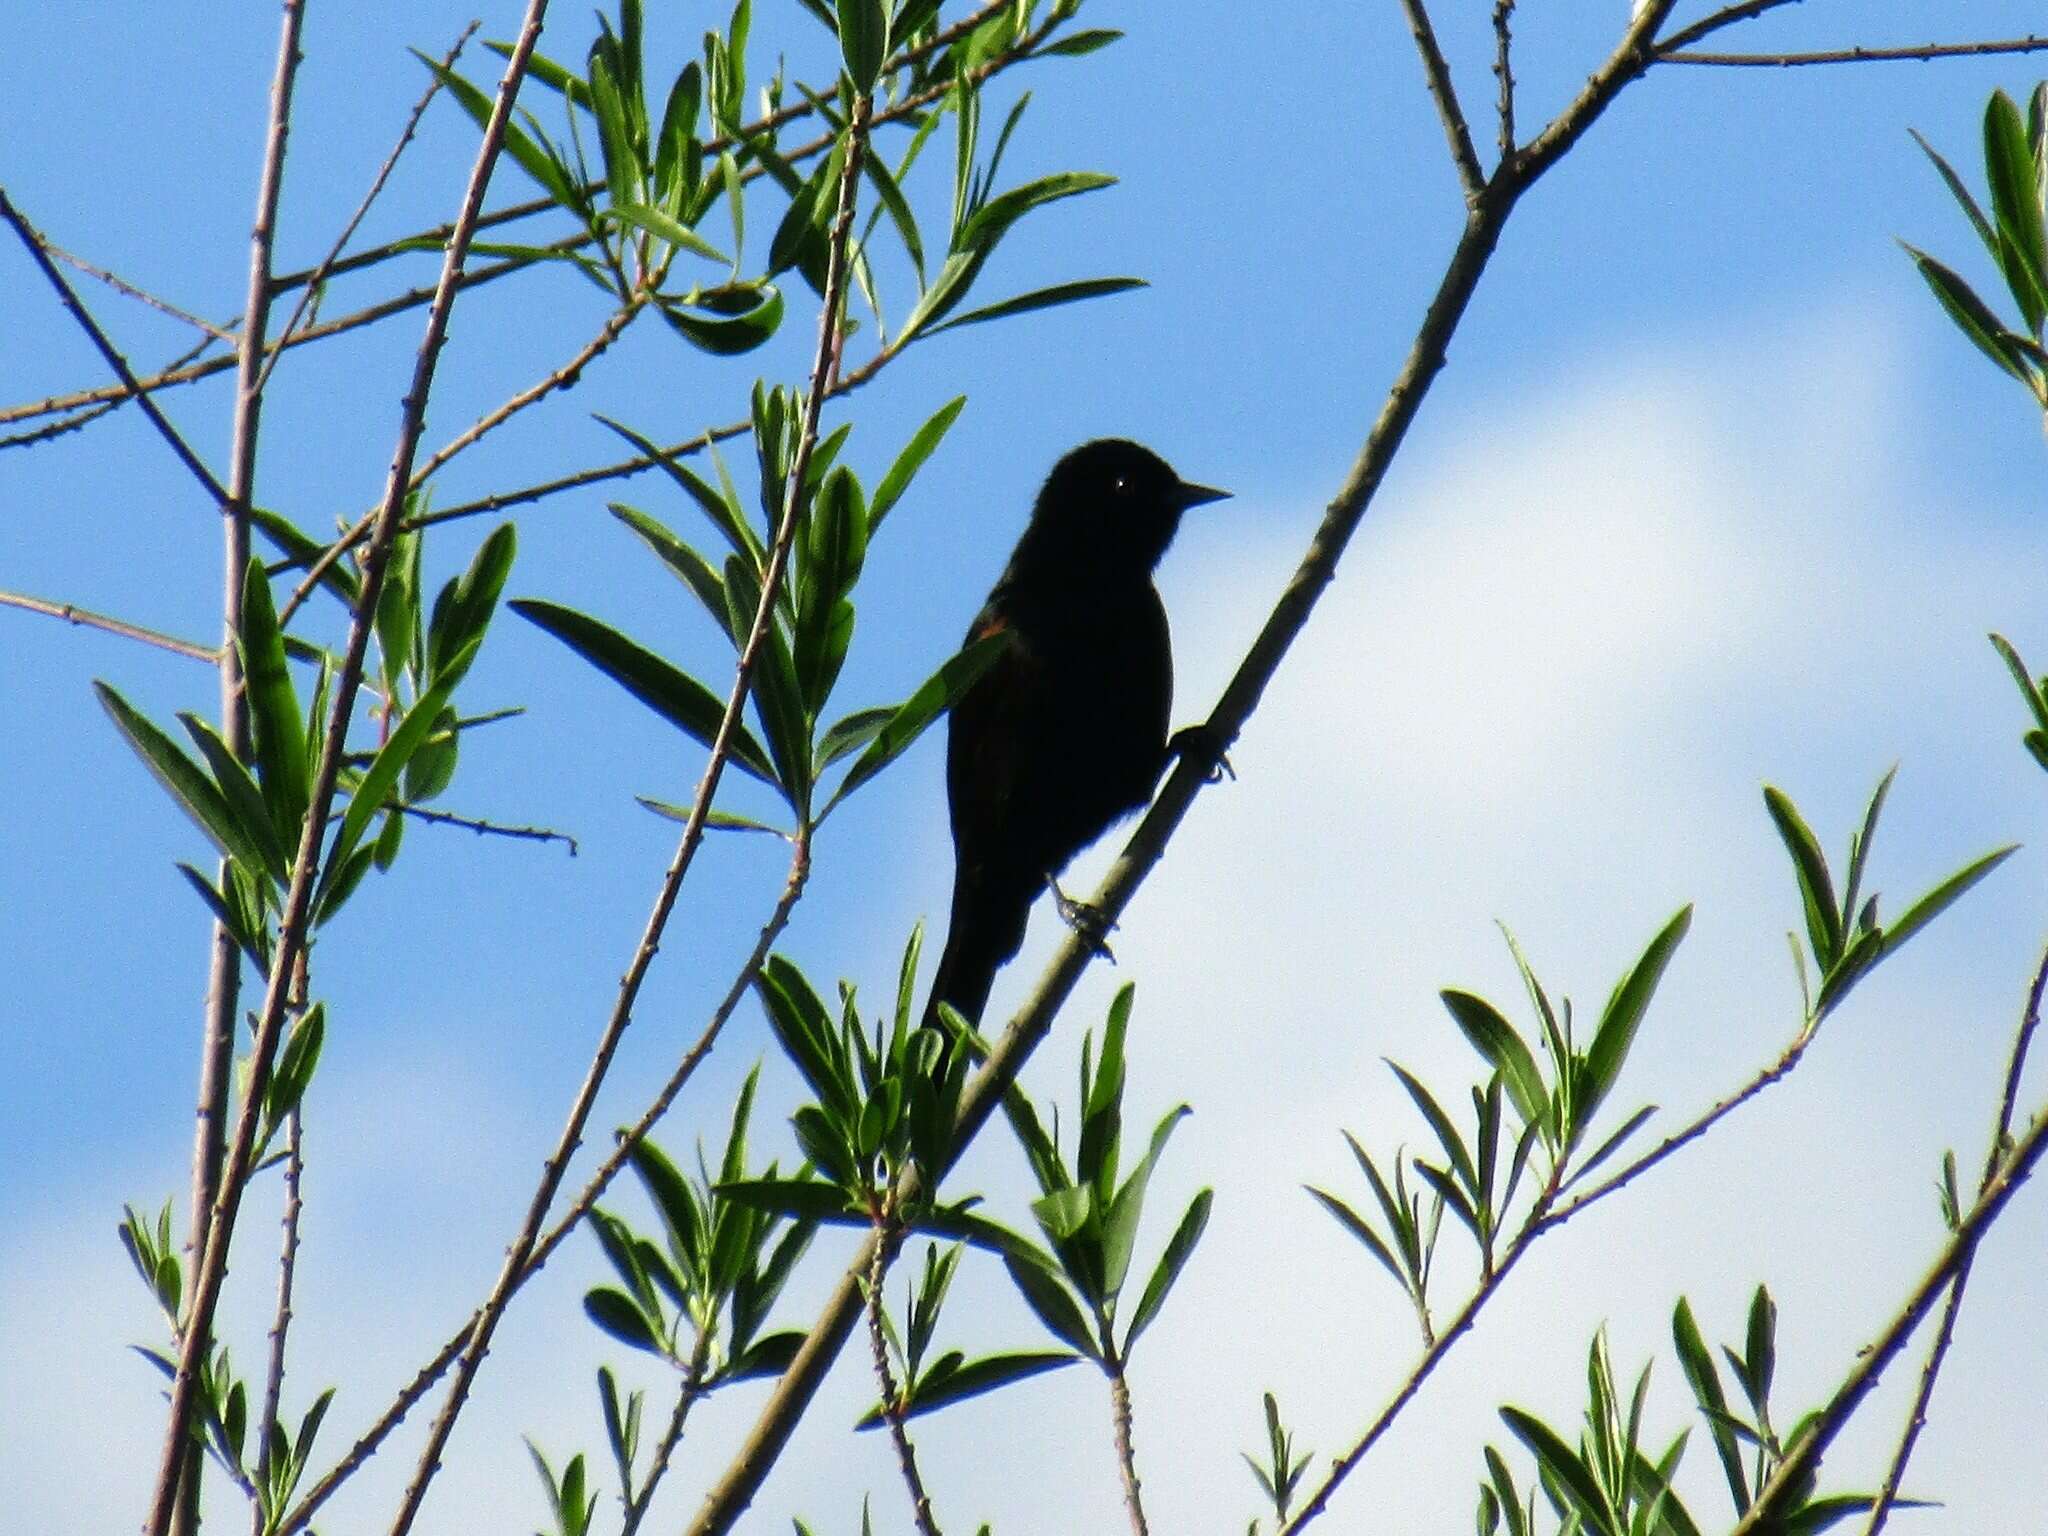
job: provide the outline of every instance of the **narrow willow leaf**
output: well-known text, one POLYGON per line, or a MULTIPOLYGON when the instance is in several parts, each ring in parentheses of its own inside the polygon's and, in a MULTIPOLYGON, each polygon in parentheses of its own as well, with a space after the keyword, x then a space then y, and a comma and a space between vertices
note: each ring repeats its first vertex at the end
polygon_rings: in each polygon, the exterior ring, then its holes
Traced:
POLYGON ((1421 1082, 1399 1064, 1389 1059, 1385 1063, 1397 1077, 1428 1122, 1465 1187, 1476 1192, 1479 1183, 1475 1166, 1461 1137, 1453 1123, 1421 1082))
POLYGON ((871 91, 879 77, 889 40, 888 6, 881 0, 838 0, 836 11, 837 30, 846 70, 856 94, 863 95, 871 91))
MULTIPOLYGON (((967 1361, 946 1372, 941 1380, 929 1385, 921 1383, 913 1390, 903 1412, 904 1419, 915 1417, 1076 1362, 1080 1355, 1063 1352, 1018 1352, 967 1361)), ((878 1407, 862 1418, 856 1428, 872 1429, 884 1421, 878 1407)))
POLYGON ((2032 156, 2025 125, 2015 103, 2000 89, 1987 102, 1984 130, 1986 170, 1991 189, 1993 224, 2000 237, 2001 255, 2011 254, 2004 262, 2010 286, 2027 317, 2029 329, 2038 330, 2048 306, 2048 240, 2044 234, 2038 170, 2032 156))
POLYGON ((1079 57, 1095 52, 1121 39, 1126 34, 1114 29, 1092 29, 1075 32, 1048 44, 1037 51, 1036 57, 1060 56, 1079 57))
POLYGON ((1405 1290, 1408 1281, 1406 1273, 1385 1242, 1372 1228, 1367 1221, 1342 1200, 1314 1186, 1304 1186, 1307 1192, 1352 1235, 1371 1252, 1405 1290))
POLYGON ((1771 785, 1763 790, 1766 807, 1793 862, 1805 912, 1809 941, 1816 961, 1825 973, 1841 959, 1845 940, 1844 927, 1827 865, 1816 837, 1788 797, 1771 785))
POLYGON ((1100 1346, 1090 1333, 1079 1307, 1066 1287, 1038 1266, 1005 1255, 1005 1267, 1028 1306, 1054 1336, 1091 1359, 1101 1359, 1100 1346))
POLYGON ((1999 253, 1995 231, 1966 185, 1945 159, 1916 130, 1908 129, 1914 140, 1933 163, 1952 195, 1965 212, 1973 228, 1995 261, 1999 253))
POLYGON ((1583 1130, 1617 1078, 1642 1019, 1671 958, 1689 930, 1693 909, 1688 903, 1655 936, 1628 975, 1618 982, 1605 1008, 1586 1057, 1587 1089, 1575 1108, 1580 1123, 1574 1130, 1583 1130))
MULTIPOLYGON (((671 723, 708 748, 714 740, 726 706, 701 683, 594 618, 543 600, 521 599, 510 603, 513 610, 564 642, 671 723)), ((730 744, 733 765, 767 784, 781 788, 766 750, 743 722, 736 722, 730 744)))
POLYGON ((723 264, 730 260, 727 256, 672 215, 658 208, 642 204, 628 202, 615 204, 605 212, 607 218, 643 231, 675 247, 723 264))
POLYGON ((895 177, 878 154, 869 154, 863 158, 862 167, 874 188, 879 202, 888 215, 912 262, 919 288, 925 286, 925 256, 923 244, 914 214, 895 177))
POLYGON ((2035 378, 2014 351, 1999 339, 2006 327, 1960 276, 1932 257, 1908 244, 1904 248, 1935 296, 1957 326, 1999 368, 2034 389, 2035 378))
POLYGON ((253 868, 262 870, 280 888, 289 881, 289 855, 271 819, 271 813, 254 779, 210 725, 189 712, 181 712, 179 719, 201 753, 240 832, 261 858, 253 868))
POLYGON ((953 317, 929 328, 925 335, 936 335, 944 331, 1083 300, 1149 286, 1146 280, 1133 277, 1113 277, 1072 282, 1033 291, 953 317))
POLYGON ((286 662, 284 642, 261 559, 252 557, 245 575, 239 640, 247 685, 258 773, 272 822, 281 836, 296 842, 310 796, 309 765, 299 706, 286 662))
POLYGON ((588 1292, 584 1299, 584 1310, 593 1323, 616 1340, 632 1348, 664 1356, 667 1350, 653 1328, 629 1295, 613 1287, 599 1287, 588 1292))
POLYGON ((856 760, 815 820, 822 822, 840 802, 898 758, 944 710, 948 708, 991 667, 1011 642, 1006 634, 995 634, 975 641, 944 663, 895 713, 856 760))
POLYGON ((1750 1499, 1740 1446, 1729 1422, 1729 1415, 1718 1373, 1686 1298, 1681 1297, 1673 1313, 1673 1338, 1682 1369, 1708 1425, 1737 1513, 1748 1510, 1750 1499))
POLYGON ((774 284, 762 284, 748 290, 753 302, 745 309, 730 313, 717 309, 708 314, 682 306, 674 300, 658 299, 663 318, 694 347, 718 356, 733 356, 750 352, 767 342, 780 326, 785 309, 781 292, 774 284))
POLYGON ((265 867, 260 851, 250 842, 216 784, 166 735, 107 684, 95 680, 94 689, 102 705, 133 750, 166 791, 222 853, 254 870, 265 867))
POLYGON ((2001 656, 2026 699, 2038 727, 2048 733, 2048 696, 2030 674, 2025 664, 2015 649, 2003 636, 1993 633, 1988 637, 2001 656))
POLYGON ((1906 941, 1945 910, 2017 850, 2018 844, 2013 844, 1994 850, 1969 863, 1936 886, 1914 903, 1883 931, 1883 954, 1886 958, 1903 946, 1906 941))
POLYGON ((1549 1096, 1534 1058, 1512 1025, 1486 1000, 1458 989, 1446 989, 1439 995, 1461 1031, 1491 1067, 1502 1073, 1506 1090, 1526 1125, 1543 1121, 1549 1096))
MULTIPOLYGON (((561 166, 515 123, 508 119, 505 125, 504 151, 562 207, 575 212, 583 206, 582 193, 563 175, 561 166)), ((434 75, 481 130, 487 126, 493 113, 492 97, 424 52, 409 49, 434 75)))
POLYGON ((938 410, 915 433, 877 485, 869 509, 869 531, 870 537, 907 489, 918 471, 930 457, 965 407, 967 396, 956 397, 938 410))

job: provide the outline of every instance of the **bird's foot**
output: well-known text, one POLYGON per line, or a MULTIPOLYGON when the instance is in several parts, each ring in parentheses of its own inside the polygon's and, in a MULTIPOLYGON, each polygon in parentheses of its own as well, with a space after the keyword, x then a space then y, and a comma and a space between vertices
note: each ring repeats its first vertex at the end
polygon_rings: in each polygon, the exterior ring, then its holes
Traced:
POLYGON ((1205 723, 1182 728, 1169 739, 1167 749, 1169 759, 1184 758, 1206 767, 1205 782, 1212 784, 1220 783, 1227 775, 1234 782, 1237 776, 1224 750, 1226 745, 1221 733, 1205 723))
POLYGON ((1048 884, 1054 897, 1057 911, 1064 922, 1087 943, 1094 953, 1115 964, 1116 958, 1106 942, 1107 935, 1118 926, 1101 908, 1069 897, 1061 888, 1056 878, 1048 875, 1048 884))

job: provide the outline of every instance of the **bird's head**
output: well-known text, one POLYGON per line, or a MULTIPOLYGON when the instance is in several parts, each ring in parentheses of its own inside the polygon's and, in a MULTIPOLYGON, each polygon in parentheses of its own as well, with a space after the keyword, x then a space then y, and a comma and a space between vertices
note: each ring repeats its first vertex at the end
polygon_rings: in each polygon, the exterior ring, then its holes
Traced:
POLYGON ((1057 463, 1037 497, 1027 538, 1044 555, 1072 568, 1151 571, 1170 544, 1186 509, 1226 497, 1231 493, 1183 481, 1162 458, 1140 445, 1124 439, 1096 439, 1069 452, 1057 463))

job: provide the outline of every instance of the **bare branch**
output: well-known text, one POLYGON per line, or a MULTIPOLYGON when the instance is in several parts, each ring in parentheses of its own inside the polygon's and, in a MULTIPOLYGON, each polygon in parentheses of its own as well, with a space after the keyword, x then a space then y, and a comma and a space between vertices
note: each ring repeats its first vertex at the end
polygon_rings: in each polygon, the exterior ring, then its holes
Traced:
POLYGON ((144 395, 128 363, 91 316, 75 292, 51 260, 41 238, 0 187, 0 216, 12 227, 37 266, 127 390, 143 402, 145 413, 180 461, 204 487, 216 506, 228 503, 227 490, 198 457, 160 409, 144 395))
MULTIPOLYGON (((1928 1408, 1952 1339, 1974 1262, 1974 1250, 1959 1264, 1900 1439, 1872 1509, 1865 1536, 1878 1536, 1886 1524, 1919 1436, 1926 1426, 1928 1408)), ((2048 990, 2048 951, 2044 953, 2032 983, 2008 1062, 1998 1111, 1979 1187, 1980 1198, 1988 1189, 2006 1155, 2022 1076, 2032 1039, 2039 1027, 2044 990, 2048 990)))
POLYGON ((212 340, 233 344, 236 339, 235 333, 187 311, 44 238, 41 243, 49 254, 128 297, 133 298, 188 326, 199 330, 212 340))
POLYGON ((1790 4, 1798 4, 1801 0, 1741 0, 1713 13, 1671 35, 1656 45, 1656 51, 1661 54, 1684 48, 1732 25, 1755 18, 1790 4))
MULTIPOLYGON (((552 1203, 623 1034, 686 875, 693 862, 770 629, 802 506, 824 398, 826 373, 835 354, 848 265, 848 243, 858 186, 868 103, 864 97, 854 107, 832 229, 820 329, 801 430, 784 495, 781 522, 763 572, 757 609, 690 816, 583 1082, 489 1297, 477 1314, 453 1372, 446 1401, 433 1422, 391 1535, 406 1536, 496 1327, 521 1282, 552 1203)), ((534 26, 545 0, 532 0, 534 26)))
POLYGON ((473 818, 414 804, 393 801, 390 808, 428 823, 451 826, 472 831, 479 835, 491 835, 514 839, 564 843, 571 857, 576 857, 579 850, 577 840, 572 836, 558 831, 532 826, 514 826, 473 818))
POLYGON ((1110 1374, 1110 1389, 1115 1452, 1133 1536, 1149 1536, 1149 1528, 1142 1505, 1141 1486, 1136 1465, 1132 1429, 1132 1405, 1127 1376, 1121 1361, 1110 1374))
MULTIPOLYGON (((291 287, 299 288, 299 297, 279 334, 289 339, 322 285, 333 272, 345 246, 382 191, 404 150, 409 146, 426 109, 440 89, 441 76, 431 74, 428 86, 411 109, 397 142, 374 177, 371 186, 322 261, 297 278, 274 280, 270 292, 279 294, 291 287)), ((441 61, 443 68, 450 70, 481 23, 474 19, 467 24, 441 61)), ((281 346, 272 350, 256 383, 259 390, 265 387, 282 351, 281 346)))
POLYGON ((1515 85, 1512 69, 1512 25, 1515 0, 1495 0, 1493 11, 1493 27, 1496 43, 1494 68, 1497 84, 1498 153, 1502 166, 1511 166, 1516 156, 1515 85))
MULTIPOLYGON (((263 1402, 257 1428, 258 1482, 267 1488, 273 1432, 279 1420, 289 1330, 292 1319, 296 1261, 301 1239, 303 1155, 302 1114, 296 1107, 285 1117, 286 1157, 283 1173, 284 1202, 277 1296, 269 1343, 263 1402)), ((254 1513, 253 1536, 266 1536, 265 1512, 259 1501, 254 1513)))
POLYGON ((880 1393, 881 1411, 897 1455, 900 1471, 911 1501, 914 1522, 921 1536, 940 1536, 931 1499, 921 1477, 914 1445, 907 1432, 901 1394, 890 1365, 883 1319, 883 1289, 889 1258, 897 1249, 900 1239, 891 1242, 889 1234, 879 1233, 869 1247, 870 1259, 866 1282, 866 1304, 872 1361, 880 1393))
POLYGON ((1424 0, 1401 0, 1426 72, 1428 88, 1438 110, 1457 172, 1468 199, 1475 198, 1484 190, 1485 181, 1447 63, 1441 51, 1424 0))
MULTIPOLYGON (((664 1116, 712 1048, 783 931, 807 883, 810 865, 808 839, 798 836, 783 892, 750 953, 705 1027, 639 1120, 624 1134, 572 1204, 538 1242, 517 1280, 520 1287, 537 1274, 565 1239, 581 1223, 637 1147, 664 1116)), ((415 1375, 335 1467, 310 1489, 277 1528, 276 1536, 291 1536, 305 1527, 318 1510, 375 1452, 449 1368, 466 1345, 477 1318, 473 1315, 415 1375)))
POLYGON ((61 619, 74 625, 94 628, 126 638, 136 640, 173 653, 209 663, 218 662, 218 651, 161 632, 66 603, 55 602, 0 589, 0 604, 61 619))
POLYGON ((202 1262, 197 1266, 175 1375, 148 1533, 162 1536, 170 1524, 193 1411, 199 1366, 204 1359, 225 1274, 228 1247, 251 1166, 261 1107, 279 1047, 288 986, 310 929, 314 881, 364 667, 369 638, 442 344, 486 185, 499 156, 511 106, 536 40, 545 0, 531 0, 520 44, 504 77, 471 174, 404 401, 381 517, 366 551, 359 602, 339 671, 310 804, 280 917, 276 953, 262 1009, 256 1020, 245 1094, 210 1215, 202 1262))
POLYGON ((1756 1536, 1779 1527, 1787 1505, 1809 1477, 1817 1473, 1825 1453, 1940 1296, 1970 1261, 1977 1245, 2048 1149, 2048 1112, 2035 1117, 1974 1205, 1958 1224, 1942 1252, 1876 1341, 1858 1352, 1856 1364, 1805 1433, 1791 1447, 1730 1536, 1756 1536))
POLYGON ((1781 68, 1852 63, 1927 61, 1950 58, 2048 52, 2048 37, 2029 36, 2017 39, 1873 48, 1858 46, 1822 51, 1768 54, 1720 53, 1658 50, 1656 62, 1725 67, 1781 68))

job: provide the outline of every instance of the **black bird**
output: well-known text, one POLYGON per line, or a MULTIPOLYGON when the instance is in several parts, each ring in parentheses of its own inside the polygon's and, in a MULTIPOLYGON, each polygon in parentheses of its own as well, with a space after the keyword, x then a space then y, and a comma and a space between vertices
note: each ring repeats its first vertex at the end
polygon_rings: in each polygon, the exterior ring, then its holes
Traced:
POLYGON ((1151 578, 1187 509, 1230 494, 1182 481, 1160 457, 1130 440, 1106 439, 1088 443, 1063 456, 1046 480, 1012 558, 968 631, 968 642, 1001 633, 1011 643, 950 711, 947 780, 956 865, 949 929, 924 1019, 935 1027, 941 1000, 978 1023, 997 969, 1020 950, 1032 902, 1076 854, 1119 819, 1146 805, 1168 761, 1172 671, 1168 618, 1151 578))

